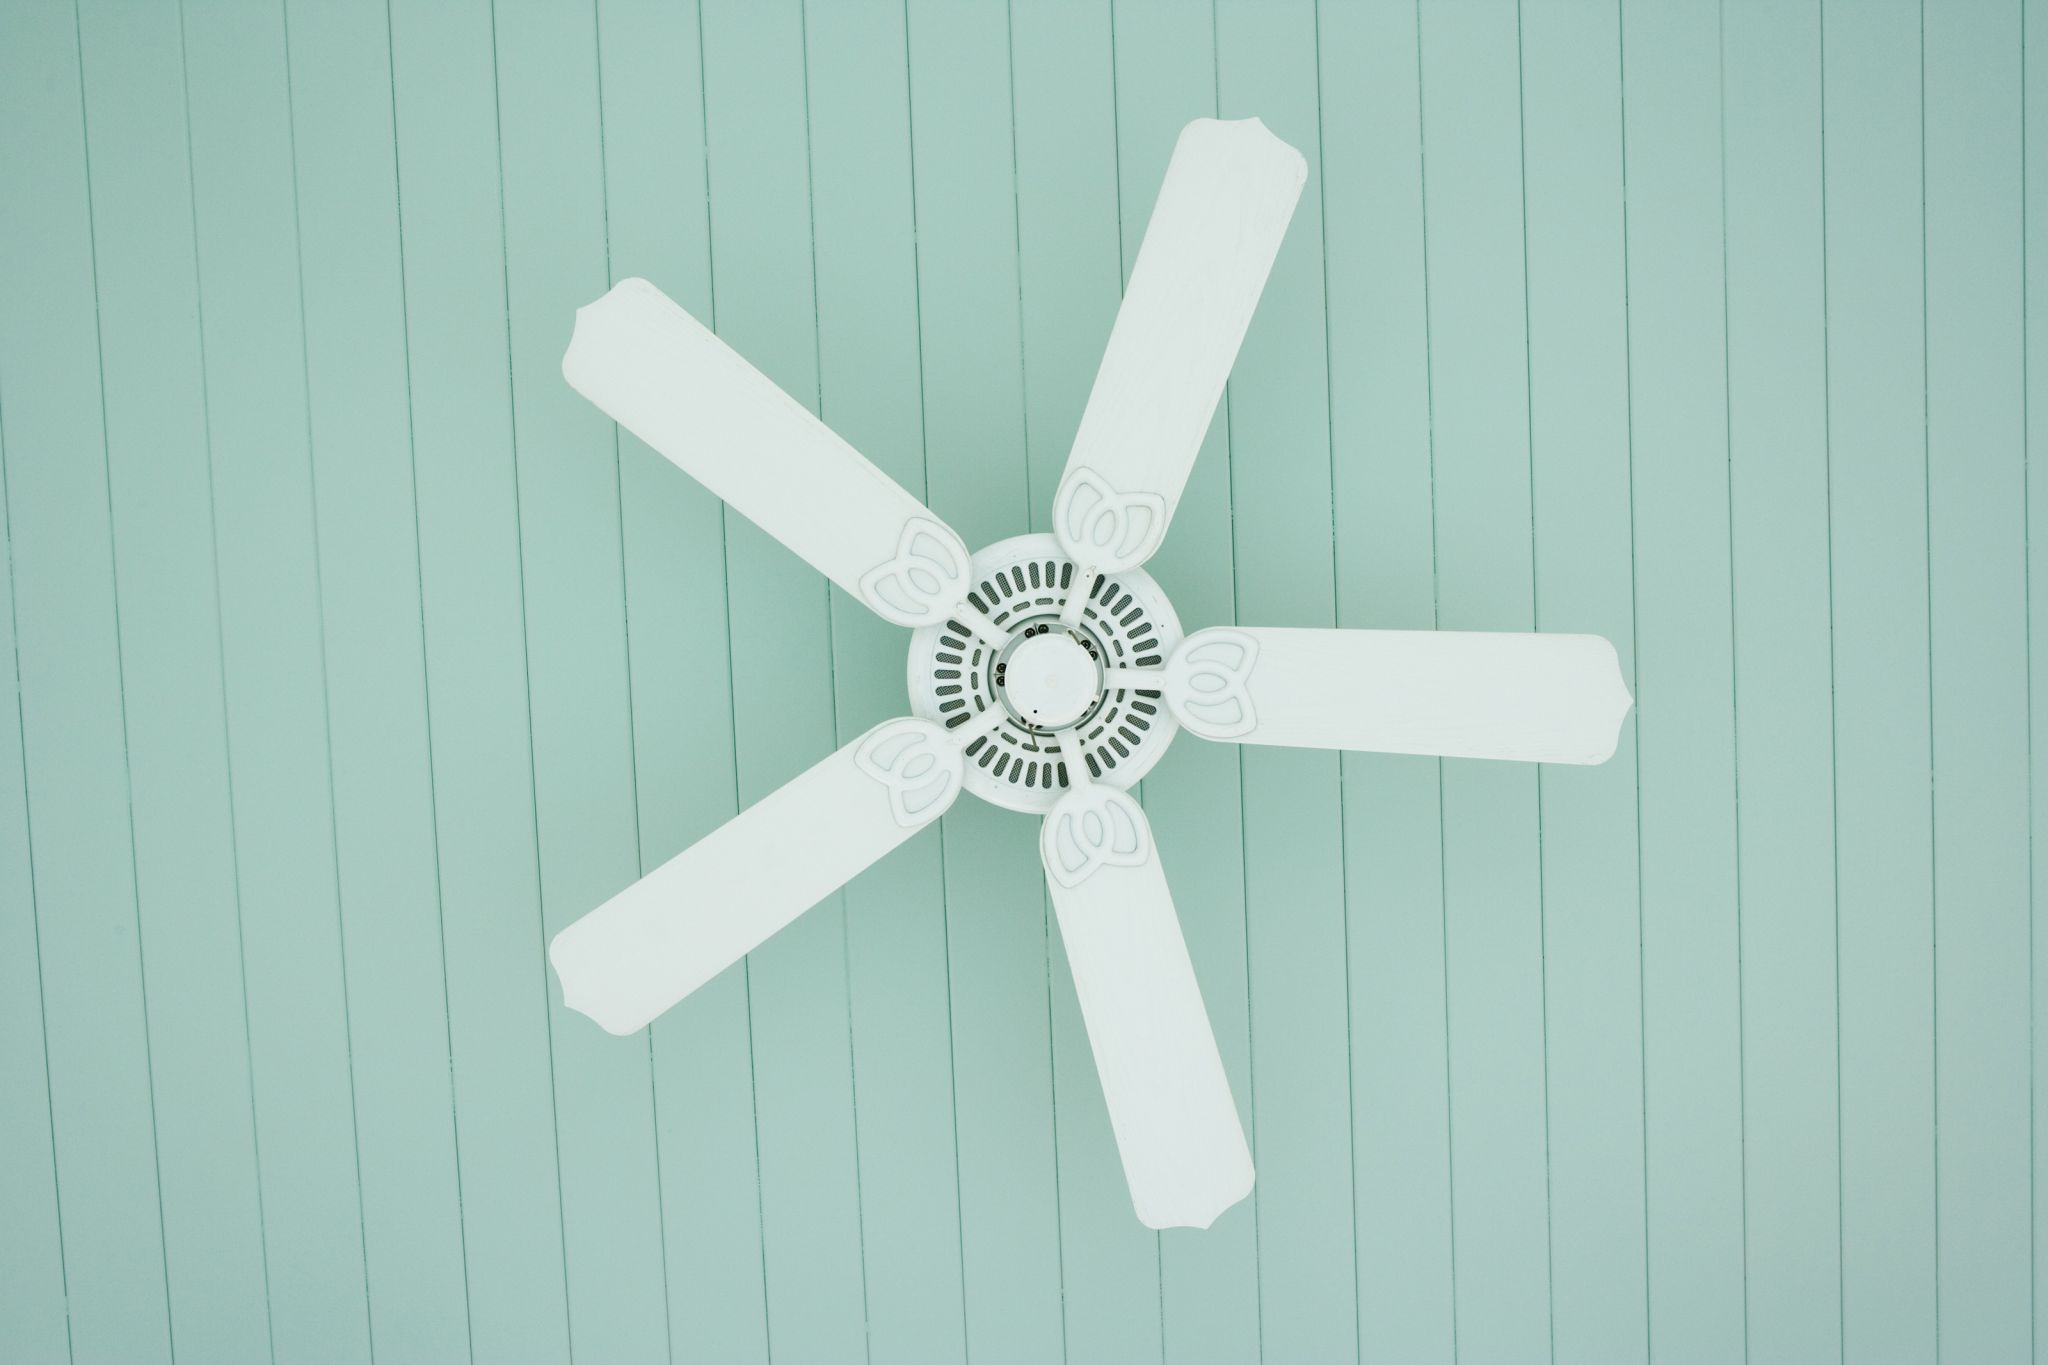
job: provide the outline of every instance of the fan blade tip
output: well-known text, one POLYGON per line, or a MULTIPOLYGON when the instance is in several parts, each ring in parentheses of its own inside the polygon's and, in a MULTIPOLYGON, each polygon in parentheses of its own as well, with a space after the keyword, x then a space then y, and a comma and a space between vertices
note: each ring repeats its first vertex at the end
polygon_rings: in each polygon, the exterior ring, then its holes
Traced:
POLYGON ((1618 652, 1612 642, 1603 637, 1594 636, 1605 655, 1607 666, 1603 674, 1605 734, 1604 747, 1588 759, 1589 764, 1603 764, 1610 759, 1618 746, 1621 729, 1634 706, 1634 700, 1621 669, 1618 652))
POLYGON ((585 305, 575 310, 572 320, 571 335, 562 357, 561 365, 563 376, 573 387, 577 386, 583 352, 587 344, 586 325, 586 315, 593 305, 585 305))
POLYGON ((1284 147, 1288 146, 1256 114, 1242 118, 1198 117, 1188 122, 1181 131, 1180 140, 1195 138, 1231 139, 1247 141, 1276 143, 1284 147))
POLYGON ((618 280, 606 293, 575 309, 570 340, 563 357, 563 374, 574 386, 591 350, 599 344, 596 338, 600 316, 615 307, 618 301, 631 298, 659 300, 673 303, 658 287, 643 277, 632 276, 618 280))
POLYGON ((563 1003, 565 1007, 589 1018, 608 1034, 617 1037, 626 1037, 638 1033, 646 1027, 650 1021, 609 1011, 600 1004, 572 999, 565 990, 563 1003))
POLYGON ((586 916, 556 933, 549 944, 547 952, 549 963, 561 987, 563 1007, 592 1019, 607 1032, 616 1036, 627 1036, 645 1026, 649 1020, 629 1017, 611 1006, 601 987, 593 991, 589 985, 589 956, 578 952, 579 928, 590 917, 586 916))
POLYGON ((562 357, 561 368, 565 381, 580 394, 590 396, 592 379, 601 377, 594 372, 593 352, 601 347, 598 335, 601 325, 597 316, 611 297, 609 293, 576 309, 572 319, 571 335, 562 357))
POLYGON ((1573 731, 1584 746, 1575 751, 1569 746, 1561 746, 1558 752, 1539 757, 1538 761, 1575 766, 1601 766, 1610 760, 1618 748, 1621 730, 1634 706, 1634 700, 1621 669, 1618 651, 1608 638, 1589 634, 1573 636, 1547 636, 1542 638, 1567 640, 1595 655, 1597 660, 1585 668, 1582 687, 1588 700, 1573 731))
POLYGON ((581 989, 573 973, 565 974, 557 961, 555 974, 562 987, 562 1007, 589 1018, 608 1034, 621 1037, 636 1033, 648 1025, 649 1020, 617 1009, 600 994, 594 996, 581 989))
POLYGON ((579 314, 587 310, 597 308, 614 299, 630 297, 655 298, 672 302, 661 289, 645 277, 629 276, 618 279, 604 294, 578 310, 579 314))
POLYGON ((1231 1181, 1229 1185, 1210 1192, 1210 1199, 1158 1205, 1139 1201, 1134 1194, 1134 1208, 1142 1225, 1156 1231, 1176 1229, 1206 1230, 1214 1225, 1223 1215, 1246 1199, 1254 1187, 1254 1171, 1248 1160, 1242 1168, 1241 1178, 1231 1181))
POLYGON ((1306 183, 1308 168, 1304 154, 1276 134, 1257 115, 1241 119, 1198 118, 1185 125, 1176 146, 1176 154, 1189 142, 1196 139, 1212 139, 1219 142, 1236 142, 1288 163, 1294 188, 1298 191, 1306 183))
POLYGON ((1579 766, 1600 766, 1606 764, 1612 757, 1618 747, 1620 726, 1618 721, 1614 729, 1597 748, 1590 748, 1581 754, 1559 757, 1550 761, 1579 766))
POLYGON ((573 946, 575 930, 581 919, 555 934, 549 943, 547 953, 550 965, 558 977, 566 979, 566 972, 573 969, 573 946))

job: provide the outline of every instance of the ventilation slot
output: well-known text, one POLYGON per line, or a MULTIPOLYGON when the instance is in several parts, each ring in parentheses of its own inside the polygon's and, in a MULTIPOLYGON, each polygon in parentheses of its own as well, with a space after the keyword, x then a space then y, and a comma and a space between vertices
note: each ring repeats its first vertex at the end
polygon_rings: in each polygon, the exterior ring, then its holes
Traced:
MULTIPOLYGON (((1077 584, 1077 565, 1053 549, 1051 537, 1030 537, 977 555, 976 577, 965 599, 975 612, 1012 639, 1068 629, 1101 668, 1158 668, 1181 635, 1170 608, 1141 570, 1125 577, 1089 575, 1077 621, 1067 628, 1059 621, 1077 584)), ((1021 809, 1044 810, 1070 785, 1067 754, 1063 754, 1057 733, 1029 723, 1004 700, 1006 649, 993 648, 962 620, 948 620, 925 636, 922 670, 912 681, 913 692, 925 699, 918 709, 951 729, 976 721, 998 721, 965 748, 979 793, 1021 809), (990 793, 992 786, 1012 795, 1009 799, 990 793)), ((1173 728, 1163 713, 1159 690, 1118 690, 1101 695, 1073 726, 1086 752, 1087 771, 1098 779, 1127 767, 1149 768, 1163 734, 1173 728)))

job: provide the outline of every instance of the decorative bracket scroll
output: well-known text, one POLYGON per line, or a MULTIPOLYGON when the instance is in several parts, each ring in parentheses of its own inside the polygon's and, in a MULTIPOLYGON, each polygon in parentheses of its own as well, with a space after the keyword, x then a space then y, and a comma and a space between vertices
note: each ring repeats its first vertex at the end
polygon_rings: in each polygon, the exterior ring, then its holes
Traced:
POLYGON ((1258 656, 1258 643, 1252 636, 1228 629, 1209 629, 1189 638, 1166 664, 1166 695, 1171 709, 1183 725, 1201 737, 1213 740, 1237 739, 1253 732, 1258 720, 1247 685, 1258 656))

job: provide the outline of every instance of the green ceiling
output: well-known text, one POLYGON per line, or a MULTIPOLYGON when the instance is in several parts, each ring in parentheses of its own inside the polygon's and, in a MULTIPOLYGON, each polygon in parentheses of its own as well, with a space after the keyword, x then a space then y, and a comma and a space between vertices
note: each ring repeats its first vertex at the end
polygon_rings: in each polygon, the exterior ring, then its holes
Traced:
POLYGON ((2037 263, 2048 25, 2018 4, 1403 0, 975 0, 497 0, 8 0, 0 6, 0 457, 6 507, 0 723, 0 1359, 12 1362, 424 1361, 1345 1361, 2019 1361, 2034 1350, 2033 728, 2032 517, 2048 486, 2028 477, 2037 263), (1051 493, 1178 127, 1215 112, 1259 116, 1309 158, 1309 186, 1156 574, 1188 623, 1594 630, 1615 640, 1640 705, 1611 764, 1591 771, 1177 744, 1143 789, 1260 1171, 1255 1195, 1206 1232, 1147 1233, 1131 1211, 1025 819, 971 801, 639 1037, 615 1040, 558 1004, 543 937, 866 726, 902 710, 905 641, 605 421, 559 378, 573 309, 627 274, 651 276, 977 543, 1047 525, 1051 493))

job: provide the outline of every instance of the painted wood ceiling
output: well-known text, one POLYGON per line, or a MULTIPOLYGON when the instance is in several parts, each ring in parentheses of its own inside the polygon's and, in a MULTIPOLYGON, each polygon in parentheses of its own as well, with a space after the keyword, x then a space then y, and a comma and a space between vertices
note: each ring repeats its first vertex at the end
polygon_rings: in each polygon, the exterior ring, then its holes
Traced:
POLYGON ((2023 1360, 2033 1352, 2035 1119, 2034 678, 2031 435, 2039 312, 2048 32, 2035 5, 1497 0, 590 1, 14 0, 0 8, 0 566, 0 1357, 10 1361, 1238 1361, 2023 1360), (1143 789, 1260 1171, 1255 1196, 1206 1233, 1147 1233, 1130 1209, 1025 819, 971 801, 652 1028, 623 1042, 559 1007, 544 936, 904 702, 903 633, 882 625, 578 400, 557 371, 573 309, 629 273, 652 277, 977 543, 1047 525, 1050 497, 1177 129, 1210 114, 1259 116, 1309 158, 1309 186, 1156 574, 1190 628, 1220 623, 1598 631, 1616 641, 1640 705, 1611 764, 1588 771, 1177 744, 1143 789))

